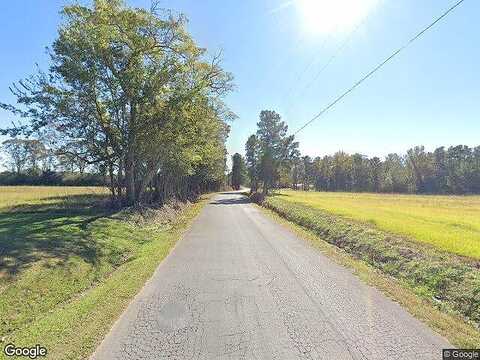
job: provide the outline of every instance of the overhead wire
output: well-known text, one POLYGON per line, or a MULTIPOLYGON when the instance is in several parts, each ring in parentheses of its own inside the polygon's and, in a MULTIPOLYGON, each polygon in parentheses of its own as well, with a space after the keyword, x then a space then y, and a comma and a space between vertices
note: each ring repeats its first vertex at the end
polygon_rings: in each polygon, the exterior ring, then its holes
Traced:
MULTIPOLYGON (((346 47, 355 34, 367 21, 370 16, 370 14, 366 17, 351 30, 336 49, 332 55, 328 59, 313 78, 303 89, 299 91, 302 96, 307 89, 311 87, 312 85, 326 69, 341 53, 346 47)), ((296 81, 294 83, 290 88, 288 95, 288 103, 285 112, 288 113, 292 105, 293 99, 292 92, 294 88, 296 82, 300 80, 310 67, 315 61, 315 57, 313 57, 312 60, 304 70, 301 75, 297 77, 296 81)), ((327 41, 331 37, 330 33, 325 39, 322 44, 321 50, 323 49, 327 41)))
POLYGON ((312 79, 305 87, 303 90, 303 92, 307 89, 311 87, 312 84, 316 82, 316 81, 325 70, 341 53, 344 50, 355 34, 367 21, 368 19, 368 15, 361 23, 357 24, 353 30, 349 33, 335 51, 312 79))
POLYGON ((459 0, 445 11, 443 13, 427 26, 417 33, 404 44, 384 60, 356 82, 349 88, 337 97, 331 102, 322 109, 322 110, 309 120, 293 133, 293 135, 296 135, 320 117, 344 98, 349 94, 362 83, 369 78, 391 60, 425 33, 433 27, 464 2, 466 0, 459 0))

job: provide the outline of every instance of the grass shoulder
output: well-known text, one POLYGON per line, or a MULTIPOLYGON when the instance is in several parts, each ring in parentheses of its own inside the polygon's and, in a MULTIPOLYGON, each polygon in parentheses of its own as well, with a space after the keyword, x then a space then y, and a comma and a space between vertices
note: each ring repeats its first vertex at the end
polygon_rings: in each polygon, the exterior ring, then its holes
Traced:
POLYGON ((377 288, 404 307, 413 315, 428 325, 458 347, 473 348, 480 344, 480 332, 478 328, 480 305, 478 301, 480 290, 480 275, 475 261, 465 260, 453 255, 440 253, 435 249, 420 244, 410 243, 401 237, 397 238, 374 228, 369 224, 363 225, 357 222, 351 222, 338 216, 311 209, 302 205, 283 202, 277 197, 269 197, 263 203, 262 210, 301 237, 306 239, 328 256, 341 265, 351 268, 365 282, 377 288))
POLYGON ((17 346, 29 346, 40 344, 48 349, 48 359, 84 359, 88 357, 107 333, 114 322, 150 277, 158 265, 167 255, 210 197, 205 196, 195 203, 156 210, 149 209, 114 212, 100 206, 88 206, 89 196, 81 194, 82 198, 54 201, 51 196, 43 202, 35 200, 32 204, 24 203, 0 210, 0 223, 7 227, 6 232, 0 232, 0 243, 6 255, 2 257, 4 273, 0 280, 0 312, 3 321, 0 325, 0 336, 4 344, 13 343, 17 346))

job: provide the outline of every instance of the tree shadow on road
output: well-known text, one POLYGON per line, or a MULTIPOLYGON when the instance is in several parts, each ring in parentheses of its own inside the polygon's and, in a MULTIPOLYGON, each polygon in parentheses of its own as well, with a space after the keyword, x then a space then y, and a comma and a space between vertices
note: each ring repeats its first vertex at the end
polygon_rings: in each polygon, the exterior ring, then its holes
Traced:
POLYGON ((222 199, 219 199, 211 202, 210 204, 215 205, 238 205, 251 203, 251 200, 247 197, 243 196, 238 198, 222 199))

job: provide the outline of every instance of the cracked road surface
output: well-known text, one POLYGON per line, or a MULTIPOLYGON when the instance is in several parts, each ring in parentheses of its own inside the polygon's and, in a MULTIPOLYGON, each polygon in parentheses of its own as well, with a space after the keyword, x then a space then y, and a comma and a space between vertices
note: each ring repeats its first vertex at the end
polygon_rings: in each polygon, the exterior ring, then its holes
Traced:
POLYGON ((111 330, 92 358, 98 360, 123 359, 330 359, 336 360, 349 359, 441 359, 441 349, 451 347, 448 342, 411 316, 398 305, 373 288, 364 284, 348 270, 336 264, 307 243, 267 217, 239 193, 223 193, 215 196, 200 214, 184 237, 164 261, 111 330))

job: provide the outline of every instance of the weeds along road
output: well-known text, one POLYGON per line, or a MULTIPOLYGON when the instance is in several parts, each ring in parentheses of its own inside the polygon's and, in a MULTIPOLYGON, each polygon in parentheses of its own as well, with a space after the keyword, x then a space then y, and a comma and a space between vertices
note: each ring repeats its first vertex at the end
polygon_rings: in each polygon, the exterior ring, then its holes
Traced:
POLYGON ((216 196, 203 210, 190 229, 117 322, 94 355, 93 359, 374 359, 441 359, 441 349, 451 347, 447 342, 378 291, 364 284, 348 270, 337 265, 280 225, 266 217, 240 194, 227 193, 216 196))

